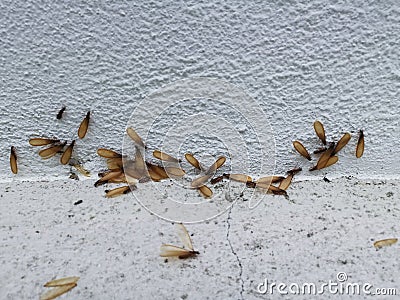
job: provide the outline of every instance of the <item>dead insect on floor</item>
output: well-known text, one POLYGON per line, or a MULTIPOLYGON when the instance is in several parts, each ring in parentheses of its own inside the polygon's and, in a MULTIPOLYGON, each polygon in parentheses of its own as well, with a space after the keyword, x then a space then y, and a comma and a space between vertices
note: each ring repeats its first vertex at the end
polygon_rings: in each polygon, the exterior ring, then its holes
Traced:
POLYGON ((168 244, 162 244, 160 248, 160 256, 163 257, 176 257, 180 259, 184 259, 195 256, 201 253, 198 253, 200 252, 194 250, 191 238, 190 237, 187 230, 183 224, 177 224, 176 227, 178 231, 178 234, 184 246, 185 247, 180 247, 168 244))
POLYGON ((105 190, 106 194, 105 196, 108 198, 111 198, 126 194, 127 194, 132 191, 131 190, 130 186, 124 186, 109 190, 105 190))
POLYGON ((91 113, 92 112, 88 111, 85 117, 82 121, 79 127, 78 131, 78 135, 80 139, 83 139, 85 136, 87 132, 89 124, 90 119, 90 115, 91 113))
POLYGON ((56 118, 59 120, 61 119, 66 108, 66 106, 63 106, 59 111, 57 114, 56 118))

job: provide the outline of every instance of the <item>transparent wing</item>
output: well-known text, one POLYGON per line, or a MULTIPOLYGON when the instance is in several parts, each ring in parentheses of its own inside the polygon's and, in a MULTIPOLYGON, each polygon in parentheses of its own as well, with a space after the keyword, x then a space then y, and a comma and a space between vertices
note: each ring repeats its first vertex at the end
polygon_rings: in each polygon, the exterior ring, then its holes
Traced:
POLYGON ((160 248, 160 256, 163 257, 175 257, 184 256, 191 252, 190 251, 179 247, 168 244, 162 244, 160 248))
POLYGON ((185 247, 190 250, 193 251, 193 248, 192 241, 189 234, 187 230, 183 224, 176 224, 176 226, 179 238, 180 238, 184 246, 185 247))
POLYGON ((63 294, 69 291, 78 285, 75 283, 71 283, 73 284, 68 284, 60 286, 55 287, 52 289, 46 292, 40 296, 40 300, 49 300, 54 299, 63 294))
POLYGON ((51 287, 60 286, 64 285, 77 283, 77 282, 80 278, 81 277, 74 276, 72 277, 68 277, 52 280, 48 282, 43 286, 46 287, 51 287))

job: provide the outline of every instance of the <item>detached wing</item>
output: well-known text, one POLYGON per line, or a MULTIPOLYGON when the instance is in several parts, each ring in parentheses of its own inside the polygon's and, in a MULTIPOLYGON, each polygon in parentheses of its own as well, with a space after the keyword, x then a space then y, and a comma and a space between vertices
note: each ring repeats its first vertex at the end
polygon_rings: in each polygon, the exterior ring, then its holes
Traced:
POLYGON ((69 291, 78 285, 75 283, 70 283, 72 284, 68 284, 60 286, 55 287, 52 289, 46 292, 40 296, 40 300, 49 300, 54 299, 63 294, 69 291))
POLYGON ((77 283, 77 281, 81 278, 77 276, 72 276, 74 277, 67 277, 59 279, 56 279, 48 282, 43 286, 46 287, 53 287, 65 285, 69 284, 73 284, 77 283))

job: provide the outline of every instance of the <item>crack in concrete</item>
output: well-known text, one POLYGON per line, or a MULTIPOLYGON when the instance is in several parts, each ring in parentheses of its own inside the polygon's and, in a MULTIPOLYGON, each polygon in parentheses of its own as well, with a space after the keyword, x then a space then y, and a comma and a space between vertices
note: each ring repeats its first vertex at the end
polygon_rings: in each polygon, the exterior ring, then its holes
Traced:
POLYGON ((239 257, 234 249, 230 240, 230 229, 231 225, 230 223, 231 217, 231 213, 233 208, 233 204, 228 211, 227 226, 227 232, 226 237, 230 247, 232 253, 235 257, 238 263, 239 269, 240 269, 239 276, 241 283, 241 285, 240 296, 242 300, 245 298, 243 298, 244 286, 244 281, 242 277, 243 271, 243 267, 240 259, 239 258, 239 257))

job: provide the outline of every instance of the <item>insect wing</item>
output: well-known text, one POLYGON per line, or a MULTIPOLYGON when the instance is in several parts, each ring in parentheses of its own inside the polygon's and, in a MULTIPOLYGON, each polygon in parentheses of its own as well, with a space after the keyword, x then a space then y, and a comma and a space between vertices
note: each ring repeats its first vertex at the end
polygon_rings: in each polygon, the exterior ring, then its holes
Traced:
POLYGON ((18 173, 17 158, 16 150, 14 146, 11 147, 10 158, 10 166, 12 173, 16 174, 18 173))
POLYGON ((179 223, 180 224, 176 224, 176 226, 179 238, 180 238, 185 248, 186 248, 192 251, 194 250, 193 248, 192 241, 188 232, 186 228, 183 224, 179 223))
POLYGON ((89 124, 90 116, 90 110, 86 115, 84 119, 82 121, 79 127, 78 131, 78 135, 80 139, 83 139, 85 136, 87 132, 89 124))
POLYGON ((310 161, 311 161, 311 157, 307 150, 302 144, 302 143, 298 141, 294 141, 293 144, 294 147, 298 153, 310 161))
POLYGON ((356 149, 356 157, 358 158, 362 157, 364 150, 364 135, 362 130, 360 130, 359 138, 358 141, 356 149))
POLYGON ((325 132, 323 124, 319 121, 315 121, 314 124, 314 129, 317 135, 324 145, 326 145, 326 139, 325 132))
POLYGON ((56 298, 76 287, 78 285, 75 283, 71 283, 73 284, 68 284, 60 286, 55 287, 52 289, 46 292, 40 296, 40 300, 51 300, 56 298))
POLYGON ((77 283, 80 278, 81 277, 73 276, 72 277, 68 277, 52 280, 43 285, 45 286, 43 287, 53 287, 60 286, 64 285, 77 283))

